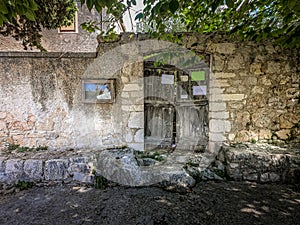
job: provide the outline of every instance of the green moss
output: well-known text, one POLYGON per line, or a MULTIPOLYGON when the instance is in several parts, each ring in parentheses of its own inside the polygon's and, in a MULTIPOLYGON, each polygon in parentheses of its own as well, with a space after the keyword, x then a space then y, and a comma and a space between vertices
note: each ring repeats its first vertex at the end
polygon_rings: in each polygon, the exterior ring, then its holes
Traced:
POLYGON ((33 187, 34 185, 34 183, 33 182, 23 181, 18 181, 15 185, 15 187, 20 189, 21 190, 26 190, 33 187))
POLYGON ((33 147, 21 146, 17 144, 9 144, 8 148, 6 149, 10 152, 11 152, 15 150, 19 152, 23 152, 34 151, 48 150, 48 146, 43 146, 33 147))

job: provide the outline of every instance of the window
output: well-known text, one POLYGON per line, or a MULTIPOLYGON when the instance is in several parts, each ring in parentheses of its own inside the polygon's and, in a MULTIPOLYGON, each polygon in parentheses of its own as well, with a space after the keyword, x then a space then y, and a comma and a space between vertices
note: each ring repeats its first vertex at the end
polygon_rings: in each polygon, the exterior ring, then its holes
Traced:
POLYGON ((78 31, 78 15, 76 11, 73 19, 74 20, 72 20, 70 25, 68 26, 63 26, 59 28, 58 32, 61 33, 77 33, 78 31))

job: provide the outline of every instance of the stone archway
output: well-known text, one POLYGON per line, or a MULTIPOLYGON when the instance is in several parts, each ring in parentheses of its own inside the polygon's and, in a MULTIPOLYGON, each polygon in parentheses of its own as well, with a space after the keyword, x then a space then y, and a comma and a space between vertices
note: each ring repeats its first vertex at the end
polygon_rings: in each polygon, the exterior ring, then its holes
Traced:
MULTIPOLYGON (((110 127, 107 129, 113 131, 109 137, 116 137, 123 142, 120 145, 129 147, 139 151, 144 151, 144 135, 145 131, 144 122, 145 115, 144 111, 145 91, 144 74, 144 62, 152 61, 175 66, 178 70, 183 71, 188 75, 187 80, 190 86, 181 89, 189 93, 187 98, 190 99, 193 107, 197 106, 196 101, 204 100, 208 103, 211 98, 210 88, 212 77, 210 73, 210 67, 205 63, 203 59, 197 56, 191 51, 181 46, 167 42, 155 40, 145 40, 143 41, 135 41, 119 46, 104 52, 96 58, 94 63, 86 70, 85 77, 96 79, 103 78, 107 79, 110 78, 116 79, 116 102, 111 106, 110 127), (201 90, 197 89, 202 84, 205 88, 206 95, 200 95, 196 94, 201 90), (196 72, 195 78, 191 77, 193 72, 196 72)), ((196 161, 201 169, 207 168, 214 159, 219 150, 219 142, 211 139, 208 118, 206 118, 205 131, 208 135, 208 144, 203 151, 199 154, 193 151, 182 153, 175 152, 168 156, 168 163, 163 166, 140 167, 137 162, 129 163, 127 159, 135 159, 130 151, 128 155, 116 152, 112 153, 112 157, 109 157, 110 153, 106 153, 101 157, 102 161, 98 167, 103 176, 111 178, 117 182, 129 185, 143 185, 160 180, 169 179, 173 172, 184 174, 186 173, 183 167, 187 162, 196 161), (167 177, 165 173, 169 174, 167 177)), ((188 140, 183 138, 176 143, 182 144, 183 150, 188 140)), ((180 98, 184 100, 186 98, 182 92, 180 98)), ((179 84, 181 80, 178 78, 175 82, 179 84)), ((197 145, 200 140, 193 140, 197 145)), ((182 118, 187 117, 184 113, 181 117, 182 118)), ((190 112, 197 114, 199 111, 190 112)))

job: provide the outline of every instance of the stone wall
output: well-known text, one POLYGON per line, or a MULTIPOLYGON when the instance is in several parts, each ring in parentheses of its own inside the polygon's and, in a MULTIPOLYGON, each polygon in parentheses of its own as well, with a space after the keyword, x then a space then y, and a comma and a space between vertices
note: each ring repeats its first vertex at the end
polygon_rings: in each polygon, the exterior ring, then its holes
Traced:
MULTIPOLYGON (((2 53, 0 59, 1 63, 0 70, 1 78, 0 101, 0 133, 1 149, 5 149, 12 144, 31 147, 47 146, 51 149, 99 149, 117 147, 128 145, 136 150, 143 150, 144 143, 143 120, 143 63, 137 63, 123 62, 123 57, 119 57, 114 51, 95 58, 96 54, 34 53, 2 53), (115 79, 115 87, 116 97, 114 103, 95 104, 84 103, 83 96, 82 79, 115 79)), ((124 54, 129 49, 123 49, 124 54)))
MULTIPOLYGON (((184 47, 193 51, 200 55, 210 56, 210 65, 211 69, 209 89, 210 123, 210 140, 216 143, 226 141, 230 142, 261 141, 276 142, 280 141, 285 142, 296 141, 300 141, 300 94, 299 87, 300 83, 299 60, 299 49, 284 49, 278 46, 268 43, 241 42, 234 40, 230 40, 223 36, 206 36, 194 34, 184 34, 182 42, 184 47)), ((148 37, 145 35, 138 35, 134 38, 130 39, 130 35, 123 35, 114 43, 100 43, 99 48, 99 52, 104 51, 103 49, 112 48, 116 46, 130 42, 133 39, 142 42, 148 37)), ((172 62, 177 67, 179 63, 178 60, 188 61, 184 57, 172 62)), ((153 51, 157 50, 157 46, 153 45, 153 51)), ((165 51, 166 47, 160 50, 165 51)))
POLYGON ((0 62, 0 87, 0 139, 2 148, 9 144, 18 144, 22 146, 36 146, 43 145, 55 148, 74 148, 79 142, 73 137, 78 135, 74 126, 76 122, 75 118, 72 113, 77 107, 78 101, 75 96, 79 86, 80 80, 86 68, 93 60, 96 54, 69 54, 63 55, 54 53, 41 54, 43 53, 1 53, 0 62))
POLYGON ((201 36, 192 35, 185 38, 186 47, 191 49, 199 53, 209 53, 211 56, 211 64, 210 105, 210 124, 211 138, 222 141, 238 142, 253 141, 267 141, 272 142, 285 141, 300 141, 300 95, 299 86, 300 82, 299 61, 299 49, 282 49, 281 47, 268 43, 238 42, 234 40, 229 40, 221 36, 217 37, 205 38, 201 36))
POLYGON ((210 67, 210 80, 208 89, 209 105, 209 152, 217 153, 223 142, 267 141, 271 142, 284 141, 282 142, 299 141, 300 137, 299 124, 300 115, 299 92, 299 49, 286 50, 268 43, 257 44, 250 42, 240 43, 220 36, 216 37, 188 34, 184 37, 183 42, 186 48, 167 42, 155 40, 150 40, 143 35, 126 34, 111 42, 100 42, 98 49, 98 56, 87 54, 31 53, 1 53, 0 126, 0 138, 2 147, 10 143, 19 144, 23 146, 34 146, 45 145, 54 149, 81 148, 103 148, 127 145, 139 150, 143 150, 144 142, 144 113, 143 68, 144 56, 159 52, 178 52, 177 57, 169 58, 167 64, 179 66, 183 71, 185 62, 191 59, 196 60, 190 50, 194 51, 199 55, 204 55, 210 67), (112 78, 116 80, 116 101, 112 104, 87 104, 82 102, 82 93, 81 80, 86 78, 93 79, 103 79, 112 78))

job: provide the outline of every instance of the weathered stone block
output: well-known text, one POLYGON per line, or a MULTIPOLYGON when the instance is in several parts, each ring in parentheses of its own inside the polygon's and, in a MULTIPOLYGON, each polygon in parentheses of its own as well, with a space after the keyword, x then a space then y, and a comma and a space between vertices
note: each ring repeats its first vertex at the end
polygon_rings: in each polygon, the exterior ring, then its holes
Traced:
POLYGON ((277 131, 276 134, 279 139, 283 140, 287 140, 289 138, 290 134, 291 131, 288 129, 282 129, 284 130, 277 131))
POLYGON ((87 173, 74 172, 73 175, 73 180, 78 181, 84 183, 91 183, 89 184, 93 183, 94 175, 86 174, 87 173))
POLYGON ((142 112, 131 112, 128 122, 128 127, 131 128, 143 128, 144 126, 144 113, 142 112))
POLYGON ((43 169, 43 164, 42 160, 30 159, 29 159, 24 162, 24 168, 25 178, 29 177, 29 180, 36 181, 38 181, 42 179, 43 169))
POLYGON ((144 129, 142 129, 138 130, 135 134, 134 139, 134 141, 139 143, 144 142, 144 129))
POLYGON ((6 161, 6 164, 5 173, 7 177, 7 183, 13 183, 21 179, 23 174, 23 167, 24 161, 20 159, 10 159, 6 161))
POLYGON ((212 102, 209 104, 209 109, 211 112, 226 111, 226 103, 212 102))
POLYGON ((233 55, 235 56, 231 58, 228 63, 228 69, 231 70, 238 70, 244 67, 245 65, 245 61, 243 55, 239 53, 240 54, 233 55))
POLYGON ((76 163, 72 162, 74 163, 71 163, 68 169, 68 171, 70 174, 74 174, 75 172, 79 173, 77 172, 88 174, 91 172, 89 167, 88 164, 83 162, 79 163, 78 162, 76 163))
POLYGON ((211 88, 215 87, 213 88, 222 87, 229 87, 230 85, 228 81, 229 80, 222 80, 218 79, 220 80, 211 80, 210 82, 210 86, 211 88))
POLYGON ((214 77, 216 79, 223 79, 232 78, 236 76, 236 74, 234 73, 217 72, 213 74, 212 77, 214 77))
POLYGON ((224 134, 220 133, 210 133, 209 136, 211 141, 221 142, 226 140, 226 136, 225 138, 224 134))
POLYGON ((133 141, 133 135, 131 131, 126 131, 125 136, 125 141, 128 143, 133 141))
POLYGON ((244 99, 245 97, 245 95, 243 94, 211 94, 210 99, 212 101, 239 101, 244 99))
POLYGON ((144 143, 128 143, 128 146, 133 149, 137 151, 144 151, 144 143))
POLYGON ((49 160, 45 162, 45 167, 44 172, 45 180, 63 180, 69 177, 68 168, 68 160, 64 159, 52 159, 54 160, 49 160))
POLYGON ((269 182, 278 182, 280 180, 280 176, 277 174, 273 172, 269 172, 271 173, 265 173, 261 174, 260 178, 260 182, 264 183, 269 182))
POLYGON ((224 120, 215 119, 211 119, 209 125, 210 131, 214 133, 227 132, 229 132, 231 129, 231 125, 230 121, 224 120))
POLYGON ((225 112, 211 112, 210 116, 212 117, 210 118, 217 119, 228 119, 229 117, 229 112, 227 112, 223 111, 225 112))
POLYGON ((272 135, 272 132, 270 130, 264 129, 262 130, 260 130, 259 133, 259 139, 264 140, 266 140, 271 139, 272 135))
POLYGON ((217 43, 213 45, 213 47, 215 50, 215 52, 222 54, 233 54, 236 49, 236 47, 234 43, 217 43))

